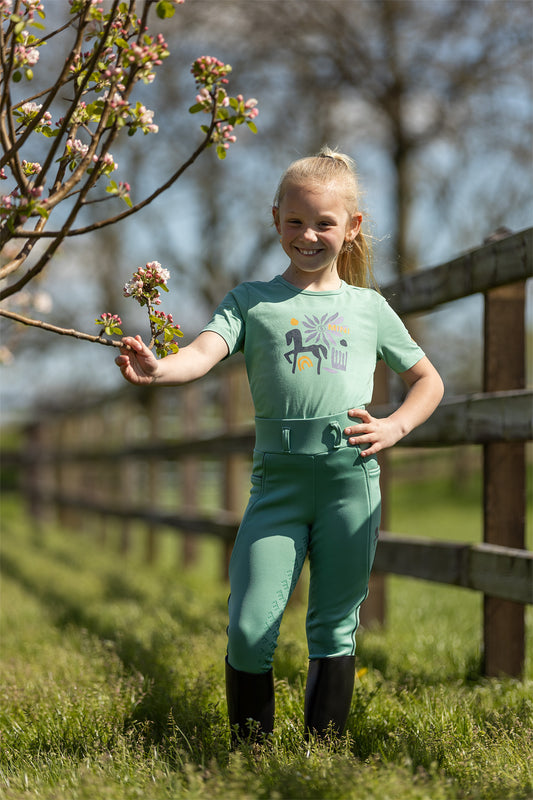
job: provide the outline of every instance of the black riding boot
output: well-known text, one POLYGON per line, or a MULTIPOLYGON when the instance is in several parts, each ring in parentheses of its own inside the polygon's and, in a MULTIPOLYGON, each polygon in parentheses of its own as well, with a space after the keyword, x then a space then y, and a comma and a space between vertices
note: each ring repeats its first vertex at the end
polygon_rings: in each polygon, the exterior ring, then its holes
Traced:
POLYGON ((355 670, 355 656, 339 656, 310 660, 306 688, 304 718, 306 738, 310 733, 320 737, 325 735, 329 729, 340 736, 344 731, 350 708, 353 693, 355 670))
POLYGON ((235 747, 239 741, 259 741, 265 736, 273 732, 275 703, 274 692, 273 673, 272 668, 268 673, 257 674, 240 671, 233 668, 226 659, 226 688, 228 713, 231 729, 232 746, 235 747))

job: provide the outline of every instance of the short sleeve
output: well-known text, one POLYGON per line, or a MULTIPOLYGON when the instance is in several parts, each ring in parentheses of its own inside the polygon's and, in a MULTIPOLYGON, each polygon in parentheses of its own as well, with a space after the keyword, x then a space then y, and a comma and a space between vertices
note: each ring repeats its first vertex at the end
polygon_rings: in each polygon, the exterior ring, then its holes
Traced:
POLYGON ((247 309, 247 294, 245 286, 242 284, 227 294, 215 310, 211 319, 203 329, 203 331, 212 331, 218 333, 227 343, 230 355, 242 350, 244 345, 247 309))
POLYGON ((401 319, 383 297, 379 297, 381 301, 379 310, 378 327, 377 356, 384 361, 393 370, 398 373, 408 370, 424 357, 424 352, 413 339, 401 319))

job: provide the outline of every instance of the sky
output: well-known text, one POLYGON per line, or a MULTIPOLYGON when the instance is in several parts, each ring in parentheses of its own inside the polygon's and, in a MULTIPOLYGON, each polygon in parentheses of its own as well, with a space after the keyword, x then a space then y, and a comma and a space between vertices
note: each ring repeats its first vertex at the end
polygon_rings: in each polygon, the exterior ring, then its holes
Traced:
MULTIPOLYGON (((38 398, 68 398, 80 391, 96 390, 110 391, 122 384, 117 368, 113 364, 114 350, 64 338, 49 352, 44 338, 53 335, 40 332, 32 336, 33 348, 22 352, 11 363, 0 368, 0 422, 19 416, 38 398)), ((93 333, 93 320, 102 310, 99 297, 87 274, 85 261, 88 245, 73 240, 63 247, 44 286, 53 298, 55 313, 63 311, 67 317, 70 306, 76 304, 82 311, 78 328, 93 333)), ((385 284, 390 277, 380 255, 380 246, 386 247, 394 211, 390 206, 390 194, 386 189, 388 180, 386 163, 368 147, 359 149, 357 156, 366 193, 366 206, 375 226, 378 279, 385 284)), ((175 247, 194 258, 202 228, 202 209, 185 182, 171 197, 178 212, 171 228, 165 227, 175 241, 175 247)), ((140 214, 127 230, 121 261, 117 268, 117 281, 121 286, 141 262, 158 258, 158 242, 152 227, 140 214)), ((472 299, 434 313, 431 318, 431 328, 438 333, 435 338, 435 357, 439 356, 439 341, 461 328, 474 340, 479 339, 482 315, 481 298, 472 299)), ((200 309, 194 296, 189 295, 182 282, 171 280, 164 308, 173 313, 189 337, 207 320, 208 312, 205 307, 200 309)), ((278 179, 278 174, 258 169, 257 204, 264 209, 264 226, 270 225, 270 205, 278 179)), ((238 142, 222 167, 228 174, 228 179, 238 182, 239 164, 254 157, 254 136, 242 146, 238 142)), ((436 230, 426 264, 431 266, 459 255, 448 236, 436 230)), ((513 230, 520 230, 531 224, 531 209, 522 207, 505 214, 505 224, 513 230)), ((417 207, 414 229, 424 230, 431 208, 420 203, 417 207)), ((472 182, 486 167, 482 153, 468 165, 472 182)), ((260 129, 261 118, 268 117, 270 97, 259 96, 261 110, 258 125, 260 129)), ((274 252, 272 259, 272 274, 283 270, 283 254, 274 252)), ((532 291, 531 282, 528 288, 528 323, 532 325, 532 291)), ((127 326, 142 324, 139 315, 131 311, 127 326)), ((491 163, 490 168, 498 180, 498 165, 491 163)), ((163 213, 167 199, 157 201, 163 213)), ((438 157, 445 163, 446 153, 442 152, 438 157)), ((506 169, 502 158, 501 169, 506 169)))

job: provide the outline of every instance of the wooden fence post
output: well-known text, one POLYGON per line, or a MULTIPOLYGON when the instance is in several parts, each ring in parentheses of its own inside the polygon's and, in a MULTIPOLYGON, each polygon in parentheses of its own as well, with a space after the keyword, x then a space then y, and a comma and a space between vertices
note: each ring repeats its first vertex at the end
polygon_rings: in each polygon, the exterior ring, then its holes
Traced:
MULTIPOLYGON (((198 488, 200 477, 199 461, 197 456, 193 455, 184 456, 181 462, 182 489, 181 494, 183 509, 192 514, 198 512, 198 488)), ((185 422, 185 430, 181 430, 181 437, 194 439, 198 433, 198 422, 201 418, 201 389, 197 383, 192 383, 182 388, 183 397, 182 418, 185 422)), ((198 546, 196 534, 189 531, 183 531, 183 563, 186 567, 192 565, 197 558, 198 546)))
MULTIPOLYGON (((224 470, 223 483, 223 508, 228 511, 240 513, 242 502, 242 493, 240 467, 242 458, 239 453, 231 453, 222 460, 222 466, 224 470)), ((239 391, 239 377, 238 370, 234 368, 227 368, 224 374, 224 387, 223 396, 225 432, 231 433, 239 421, 240 412, 239 391)), ((227 582, 229 571, 229 563, 233 546, 233 542, 223 541, 224 553, 222 571, 222 579, 227 582)))
MULTIPOLYGON (((138 409, 138 401, 132 398, 120 405, 119 414, 115 421, 117 438, 126 446, 134 442, 136 432, 138 409)), ((120 466, 118 482, 119 492, 123 506, 127 508, 131 500, 135 501, 136 487, 133 460, 129 457, 120 466)), ((125 517, 120 521, 119 530, 119 539, 118 546, 120 554, 124 556, 129 553, 131 546, 131 533, 132 523, 129 518, 125 517)))
MULTIPOLYGON (((360 620, 362 627, 368 627, 373 624, 384 625, 386 618, 386 574, 375 571, 370 575, 369 593, 360 610, 360 620)), ((381 530, 389 530, 389 505, 388 500, 390 473, 389 454, 386 450, 379 453, 379 462, 381 471, 380 484, 382 500, 381 519, 381 530)), ((389 380, 387 368, 383 362, 379 362, 376 369, 374 383, 374 391, 372 401, 374 405, 386 405, 389 401, 389 380)))
MULTIPOLYGON (((159 459, 153 455, 148 458, 148 496, 151 509, 158 508, 159 491, 161 467, 161 463, 159 459)), ((147 410, 149 417, 149 429, 151 442, 158 441, 160 432, 160 395, 157 390, 152 390, 148 396, 147 401, 147 410)), ((145 558, 148 563, 154 563, 157 553, 157 538, 158 526, 154 523, 149 523, 147 527, 146 536, 146 543, 145 558)))
MULTIPOLYGON (((77 488, 80 484, 80 466, 62 458, 57 464, 56 478, 59 497, 68 497, 77 493, 77 488)), ((59 420, 57 445, 58 449, 69 453, 76 445, 78 441, 76 427, 71 414, 66 415, 59 420)), ((63 527, 74 529, 78 528, 80 521, 80 514, 74 507, 60 505, 59 512, 60 523, 63 527)))
MULTIPOLYGON (((496 442, 483 445, 484 493, 484 542, 514 548, 525 548, 525 446, 523 442, 496 442)), ((490 392, 525 388, 525 285, 525 281, 485 292, 484 341, 484 392, 490 392)), ((484 595, 484 631, 483 672, 490 677, 504 674, 517 677, 522 674, 525 656, 525 633, 524 608, 521 604, 484 595)))
POLYGON ((44 515, 44 507, 42 495, 42 466, 40 460, 41 448, 43 433, 43 423, 33 422, 26 427, 25 434, 25 477, 21 481, 22 469, 19 474, 20 488, 24 492, 28 511, 34 527, 34 532, 39 533, 44 515))

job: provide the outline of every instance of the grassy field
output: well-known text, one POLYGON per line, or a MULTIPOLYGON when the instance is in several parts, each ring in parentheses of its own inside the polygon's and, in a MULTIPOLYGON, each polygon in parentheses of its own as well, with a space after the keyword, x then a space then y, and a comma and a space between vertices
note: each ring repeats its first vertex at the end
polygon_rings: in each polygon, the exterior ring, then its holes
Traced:
MULTIPOLYGON (((481 598, 475 593, 402 578, 390 578, 388 628, 361 632, 358 644, 358 675, 347 735, 340 743, 314 744, 309 750, 303 740, 302 706, 307 654, 304 635, 305 604, 292 601, 284 620, 276 659, 277 721, 275 738, 269 750, 230 752, 223 686, 227 587, 218 580, 220 554, 216 543, 204 541, 198 564, 184 572, 177 563, 178 545, 173 535, 164 535, 157 565, 145 566, 134 550, 126 560, 116 555, 112 540, 105 550, 87 533, 46 529, 37 535, 12 498, 2 502, 2 573, 0 694, 0 798, 108 800, 181 798, 303 800, 379 800, 501 800, 533 797, 533 640, 529 608, 529 647, 525 681, 480 678, 481 598)), ((395 531, 441 536, 453 526, 471 540, 479 537, 478 485, 463 482, 452 504, 447 480, 396 488, 393 498, 392 518, 395 531), (427 531, 428 503, 431 507, 432 529, 427 531)))

